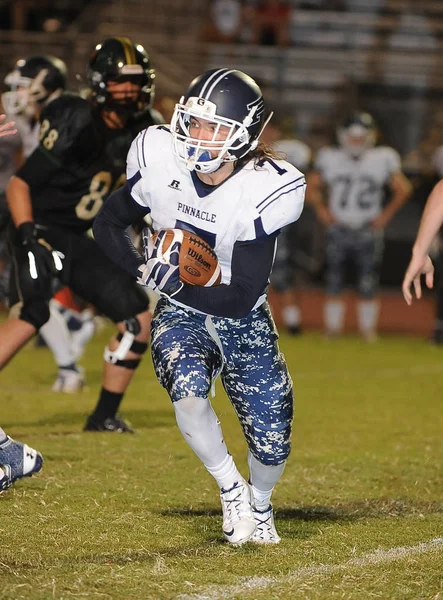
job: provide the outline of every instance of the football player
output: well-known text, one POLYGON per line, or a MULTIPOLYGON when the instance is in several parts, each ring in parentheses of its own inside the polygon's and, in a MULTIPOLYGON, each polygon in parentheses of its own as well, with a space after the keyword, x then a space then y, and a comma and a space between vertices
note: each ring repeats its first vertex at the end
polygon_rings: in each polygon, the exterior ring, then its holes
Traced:
MULTIPOLYGON (((50 102, 62 94, 67 84, 67 67, 59 58, 49 56, 33 56, 18 60, 13 69, 5 78, 5 83, 10 89, 2 95, 2 101, 8 112, 15 120, 18 131, 18 139, 21 145, 22 160, 26 159, 35 149, 39 143, 39 120, 41 112, 50 102)), ((85 383, 83 371, 76 363, 77 357, 73 347, 72 338, 66 322, 61 316, 55 301, 51 299, 49 304, 50 312, 50 317, 40 330, 40 335, 53 354, 58 370, 56 381, 52 387, 53 391, 60 391, 72 393, 81 390, 85 383)))
POLYGON ((327 299, 324 310, 326 335, 331 338, 341 333, 345 315, 345 304, 342 296, 346 263, 352 261, 356 267, 357 285, 360 299, 357 306, 357 315, 359 330, 366 341, 376 340, 379 305, 376 297, 383 246, 383 231, 394 215, 406 201, 411 193, 412 187, 401 171, 400 157, 392 147, 376 146, 376 128, 372 116, 367 113, 355 113, 345 120, 337 132, 339 147, 325 147, 319 151, 314 164, 314 169, 308 177, 308 199, 314 206, 317 216, 326 228, 326 285, 327 299), (383 207, 384 186, 390 187, 391 198, 389 202, 383 207))
POLYGON ((103 383, 95 410, 87 419, 85 430, 128 432, 133 431, 117 414, 118 407, 147 346, 150 321, 146 296, 130 275, 115 266, 86 233, 110 192, 120 186, 125 179, 125 158, 132 140, 139 132, 155 122, 150 106, 154 88, 154 73, 145 49, 126 38, 109 38, 96 46, 88 65, 88 78, 91 88, 90 101, 69 93, 64 93, 46 105, 41 114, 40 144, 8 184, 7 197, 14 225, 11 235, 14 263, 10 300, 12 317, 1 326, 0 368, 6 364, 49 318, 48 302, 53 293, 54 276, 118 325, 119 334, 113 337, 105 351, 103 383))
MULTIPOLYGON (((276 255, 271 278, 270 301, 273 311, 278 308, 272 304, 273 298, 277 300, 276 304, 280 305, 283 324, 287 332, 292 335, 298 335, 301 331, 301 313, 297 301, 294 283, 294 265, 292 245, 295 224, 283 228, 278 240, 276 255)), ((274 114, 264 133, 263 140, 270 145, 289 162, 303 172, 307 172, 311 159, 311 151, 309 147, 298 139, 285 136, 285 128, 283 119, 278 117, 274 114)))
MULTIPOLYGON (((15 481, 23 477, 31 475, 41 470, 43 462, 41 454, 37 451, 22 443, 11 439, 0 426, 0 492, 4 491, 10 487, 15 481)), ((16 125, 14 121, 5 122, 6 115, 0 115, 0 138, 12 136, 17 133, 16 125)))
POLYGON ((293 404, 292 382, 277 342, 277 333, 266 301, 267 287, 272 268, 277 237, 281 228, 299 218, 304 203, 305 181, 303 174, 258 141, 264 125, 264 103, 261 91, 253 79, 238 70, 221 68, 209 71, 196 78, 175 108, 170 127, 160 126, 143 131, 133 142, 127 161, 128 183, 110 197, 93 226, 96 239, 105 252, 142 283, 161 294, 152 322, 152 354, 156 374, 172 400, 179 430, 219 485, 223 514, 223 532, 229 542, 238 545, 250 540, 260 543, 278 543, 280 539, 275 527, 270 499, 273 488, 281 476, 289 454, 293 404), (146 264, 135 252, 124 231, 137 216, 151 215, 154 230, 177 228, 189 230, 203 238, 213 247, 221 265, 222 284, 212 287, 191 286, 180 282, 178 260, 180 243, 172 241, 169 259, 161 253, 160 247, 165 232, 160 232, 154 245, 148 238, 150 248, 146 264), (249 449, 250 485, 240 474, 224 442, 219 422, 209 400, 209 393, 218 374, 238 415, 249 449))

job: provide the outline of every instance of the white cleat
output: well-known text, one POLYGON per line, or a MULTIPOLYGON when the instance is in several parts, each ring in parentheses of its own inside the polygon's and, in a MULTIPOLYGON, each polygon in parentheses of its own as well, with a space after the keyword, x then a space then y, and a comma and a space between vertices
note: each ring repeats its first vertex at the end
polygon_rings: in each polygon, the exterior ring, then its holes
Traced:
POLYGON ((56 380, 52 387, 52 391, 57 392, 72 393, 76 393, 82 390, 86 383, 84 378, 83 369, 81 369, 78 371, 70 369, 64 369, 60 368, 56 380))
POLYGON ((261 511, 256 508, 253 508, 253 513, 256 524, 256 529, 251 539, 252 542, 263 544, 278 544, 281 540, 281 539, 276 530, 274 521, 273 508, 270 504, 267 509, 261 511))
POLYGON ((250 540, 256 528, 256 524, 252 510, 252 495, 250 486, 243 479, 236 483, 229 489, 222 488, 220 494, 223 512, 223 532, 229 543, 236 546, 240 545, 250 540))

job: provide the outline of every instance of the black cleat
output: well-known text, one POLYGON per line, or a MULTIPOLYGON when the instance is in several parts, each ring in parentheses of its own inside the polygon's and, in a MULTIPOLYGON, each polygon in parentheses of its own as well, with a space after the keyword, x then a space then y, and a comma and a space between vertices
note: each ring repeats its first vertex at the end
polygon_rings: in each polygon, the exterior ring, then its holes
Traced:
POLYGON ((287 329, 288 334, 294 336, 301 335, 302 331, 301 326, 297 325, 293 325, 289 326, 286 326, 286 331, 287 329))
POLYGON ((431 337, 430 342, 435 345, 442 345, 443 343, 443 329, 439 328, 435 328, 433 332, 431 337))
POLYGON ((84 425, 83 431, 100 432, 128 433, 135 433, 134 429, 131 428, 128 423, 117 417, 108 417, 102 420, 97 419, 91 414, 87 419, 85 426, 84 425))

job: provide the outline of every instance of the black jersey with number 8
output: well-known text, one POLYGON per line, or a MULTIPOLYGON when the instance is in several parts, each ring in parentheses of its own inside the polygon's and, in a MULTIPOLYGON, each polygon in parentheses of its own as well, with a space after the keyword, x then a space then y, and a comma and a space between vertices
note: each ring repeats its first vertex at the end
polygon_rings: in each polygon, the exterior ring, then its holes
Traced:
POLYGON ((101 116, 88 101, 74 94, 66 93, 50 103, 42 112, 41 119, 39 145, 16 174, 30 186, 34 218, 36 222, 46 225, 52 225, 80 232, 88 230, 108 195, 123 184, 125 180, 126 157, 133 138, 142 130, 155 122, 151 112, 146 112, 141 118, 131 121, 122 129, 111 129, 106 126, 101 116))

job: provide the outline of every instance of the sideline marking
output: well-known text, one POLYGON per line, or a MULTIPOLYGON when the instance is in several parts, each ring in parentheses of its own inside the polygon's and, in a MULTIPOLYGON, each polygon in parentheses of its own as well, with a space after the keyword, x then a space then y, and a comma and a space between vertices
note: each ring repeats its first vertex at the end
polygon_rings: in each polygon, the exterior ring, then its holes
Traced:
POLYGON ((428 542, 424 542, 414 546, 402 547, 395 547, 387 550, 379 549, 375 551, 347 561, 343 563, 330 565, 317 564, 312 566, 299 568, 282 577, 253 577, 241 578, 238 584, 225 586, 217 585, 211 585, 201 592, 194 594, 181 594, 176 597, 180 600, 227 600, 231 597, 256 590, 262 591, 276 584, 287 584, 303 578, 315 576, 319 577, 336 573, 351 567, 368 567, 388 563, 443 549, 443 538, 436 538, 428 542))

